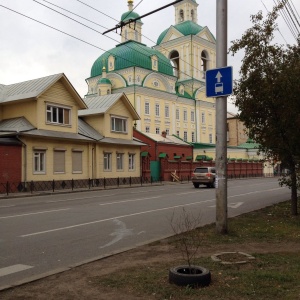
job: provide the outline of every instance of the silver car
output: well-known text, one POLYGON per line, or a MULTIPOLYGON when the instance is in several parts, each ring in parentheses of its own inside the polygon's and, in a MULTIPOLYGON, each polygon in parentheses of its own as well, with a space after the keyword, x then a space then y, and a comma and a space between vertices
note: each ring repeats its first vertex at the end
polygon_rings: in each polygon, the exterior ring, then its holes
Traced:
POLYGON ((195 188, 199 188, 200 184, 206 185, 208 187, 215 188, 215 182, 216 174, 215 167, 197 167, 192 174, 191 180, 195 188))

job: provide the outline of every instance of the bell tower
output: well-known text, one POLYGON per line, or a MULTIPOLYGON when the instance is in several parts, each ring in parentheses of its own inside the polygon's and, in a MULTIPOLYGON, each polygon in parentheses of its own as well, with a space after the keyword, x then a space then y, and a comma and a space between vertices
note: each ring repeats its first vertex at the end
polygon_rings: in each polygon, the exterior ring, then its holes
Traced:
MULTIPOLYGON (((143 23, 142 23, 140 19, 135 22, 126 25, 122 28, 121 41, 123 43, 129 40, 132 40, 137 42, 141 42, 142 28, 143 23)), ((134 19, 140 16, 134 11, 133 10, 133 0, 128 0, 128 11, 121 15, 121 22, 125 22, 131 19, 134 19)))
POLYGON ((175 9, 175 25, 179 24, 186 21, 191 21, 195 23, 197 23, 197 9, 198 5, 196 1, 197 0, 185 0, 181 2, 174 5, 175 9))

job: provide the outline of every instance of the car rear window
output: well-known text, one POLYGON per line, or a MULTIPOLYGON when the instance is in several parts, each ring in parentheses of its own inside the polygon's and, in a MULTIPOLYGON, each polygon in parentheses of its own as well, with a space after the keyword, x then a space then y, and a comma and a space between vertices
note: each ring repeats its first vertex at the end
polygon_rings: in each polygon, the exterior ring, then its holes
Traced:
POLYGON ((206 168, 196 168, 194 172, 195 173, 207 173, 208 171, 208 169, 206 168))

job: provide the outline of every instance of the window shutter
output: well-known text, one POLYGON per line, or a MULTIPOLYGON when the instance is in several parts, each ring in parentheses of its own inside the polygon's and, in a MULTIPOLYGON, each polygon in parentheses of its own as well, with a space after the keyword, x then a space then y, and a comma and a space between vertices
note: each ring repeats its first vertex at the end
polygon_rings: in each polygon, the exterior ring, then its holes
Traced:
POLYGON ((64 173, 65 171, 65 151, 54 151, 54 173, 64 173))
POLYGON ((72 162, 73 170, 71 171, 76 172, 82 172, 82 152, 77 152, 73 151, 72 154, 72 162))

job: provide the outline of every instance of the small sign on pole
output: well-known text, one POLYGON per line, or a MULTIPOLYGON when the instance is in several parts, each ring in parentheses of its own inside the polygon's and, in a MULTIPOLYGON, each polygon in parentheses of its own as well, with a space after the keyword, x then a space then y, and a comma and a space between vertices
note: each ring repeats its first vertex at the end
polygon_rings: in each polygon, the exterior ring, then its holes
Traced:
POLYGON ((231 65, 230 67, 226 67, 220 68, 207 70, 206 73, 206 97, 218 97, 227 96, 232 94, 233 86, 233 77, 232 73, 233 73, 231 65))

